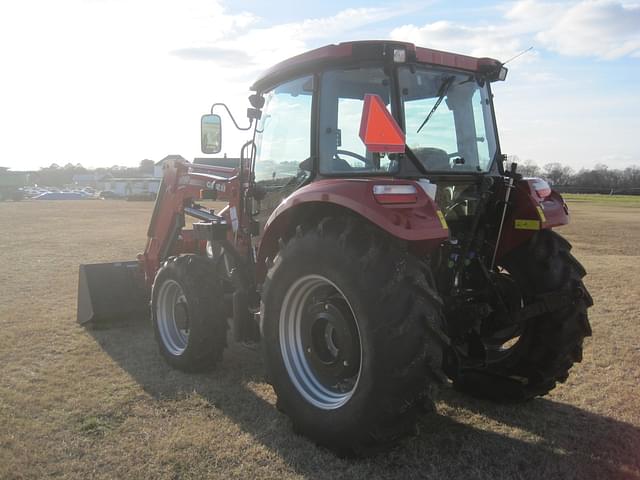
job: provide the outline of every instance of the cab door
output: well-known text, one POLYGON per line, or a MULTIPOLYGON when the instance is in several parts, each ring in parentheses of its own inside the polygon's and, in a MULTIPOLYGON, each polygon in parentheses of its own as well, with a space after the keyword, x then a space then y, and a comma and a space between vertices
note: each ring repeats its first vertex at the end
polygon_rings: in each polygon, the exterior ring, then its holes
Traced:
POLYGON ((257 213, 253 216, 260 224, 260 231, 275 208, 289 195, 303 184, 311 176, 312 164, 312 110, 314 90, 314 76, 306 76, 282 84, 263 94, 265 99, 262 116, 256 130, 256 158, 254 175, 257 185, 266 191, 266 197, 256 204, 257 213))

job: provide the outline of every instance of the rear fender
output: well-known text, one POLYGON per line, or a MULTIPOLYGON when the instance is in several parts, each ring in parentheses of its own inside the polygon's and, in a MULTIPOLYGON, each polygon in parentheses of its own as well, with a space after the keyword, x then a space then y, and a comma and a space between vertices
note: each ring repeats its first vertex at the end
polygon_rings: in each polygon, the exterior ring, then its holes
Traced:
POLYGON ((550 229, 568 224, 569 220, 568 208, 561 195, 553 189, 547 197, 540 196, 533 186, 538 179, 522 179, 515 185, 510 202, 512 206, 506 216, 498 253, 498 258, 507 254, 512 250, 530 239, 539 230, 550 229))
POLYGON ((317 181, 297 190, 283 201, 272 213, 265 225, 257 256, 257 282, 261 284, 267 272, 267 262, 275 257, 279 248, 279 239, 287 237, 299 221, 304 218, 308 221, 308 216, 314 208, 325 207, 341 213, 354 214, 365 219, 398 239, 408 242, 410 249, 417 254, 427 254, 448 238, 448 228, 435 203, 424 191, 417 182, 384 178, 366 179, 329 179, 317 181), (378 203, 373 194, 373 186, 378 184, 391 185, 415 185, 417 193, 417 203, 405 204, 385 205, 378 203))

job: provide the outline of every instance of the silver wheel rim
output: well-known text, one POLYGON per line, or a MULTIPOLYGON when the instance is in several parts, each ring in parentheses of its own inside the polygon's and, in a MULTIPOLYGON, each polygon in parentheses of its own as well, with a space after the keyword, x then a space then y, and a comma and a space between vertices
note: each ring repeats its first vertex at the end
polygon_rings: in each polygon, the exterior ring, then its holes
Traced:
POLYGON ((325 410, 337 409, 349 401, 356 390, 361 376, 362 355, 361 338, 356 317, 351 306, 343 292, 331 281, 321 275, 307 275, 296 280, 287 291, 280 311, 279 336, 281 351, 284 364, 290 379, 297 390, 307 401, 316 407, 325 410))
POLYGON ((160 287, 156 308, 156 315, 158 328, 161 339, 168 352, 175 356, 179 356, 183 354, 188 344, 189 332, 187 306, 186 298, 180 285, 175 280, 165 280, 160 287))

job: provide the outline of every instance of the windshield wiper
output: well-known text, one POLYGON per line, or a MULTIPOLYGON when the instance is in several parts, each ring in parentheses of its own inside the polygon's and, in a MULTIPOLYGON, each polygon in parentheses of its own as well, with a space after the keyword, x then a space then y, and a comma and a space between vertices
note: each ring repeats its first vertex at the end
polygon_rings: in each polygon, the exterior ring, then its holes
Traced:
POLYGON ((438 98, 433 107, 418 129, 416 133, 419 133, 432 116, 437 109, 447 93, 449 89, 455 78, 453 75, 448 77, 443 81, 438 90, 438 98))

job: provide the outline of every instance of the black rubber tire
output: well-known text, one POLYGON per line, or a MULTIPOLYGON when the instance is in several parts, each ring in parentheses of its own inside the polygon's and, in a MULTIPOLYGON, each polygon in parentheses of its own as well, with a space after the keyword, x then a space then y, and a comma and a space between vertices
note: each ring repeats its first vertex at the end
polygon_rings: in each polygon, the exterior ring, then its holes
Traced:
POLYGON ((168 364, 177 369, 186 372, 201 372, 211 370, 222 358, 227 342, 227 333, 228 325, 223 302, 223 293, 222 284, 217 274, 215 265, 211 260, 199 255, 187 254, 169 258, 157 272, 153 285, 151 299, 152 321, 156 340, 161 354, 168 364), (159 330, 157 313, 158 303, 158 293, 163 282, 173 280, 179 284, 186 298, 189 321, 189 334, 187 346, 181 355, 174 355, 167 348, 162 340, 159 330))
POLYGON ((441 370, 443 349, 449 343, 444 333, 440 299, 435 289, 432 275, 425 264, 407 252, 406 248, 379 229, 360 220, 349 217, 327 217, 311 228, 298 227, 297 232, 281 249, 269 271, 264 285, 262 327, 265 360, 268 376, 278 398, 276 407, 290 417, 295 431, 342 456, 360 456, 372 454, 415 432, 418 413, 433 405, 431 398, 437 384, 447 380, 441 370), (335 283, 347 299, 355 315, 361 338, 362 354, 360 377, 352 397, 343 405, 331 410, 318 408, 304 398, 292 382, 284 364, 279 335, 280 310, 289 287, 298 279, 310 274, 321 275, 335 283))
POLYGON ((502 402, 517 402, 544 395, 566 380, 573 364, 582 361, 583 339, 591 334, 587 311, 593 302, 582 281, 586 273, 583 267, 570 253, 571 244, 552 230, 543 230, 535 234, 530 241, 509 254, 502 263, 514 278, 522 294, 525 303, 536 295, 545 293, 565 291, 571 293, 582 291, 583 295, 567 307, 529 319, 519 339, 507 357, 485 368, 463 369, 454 376, 454 388, 475 396, 502 402))

